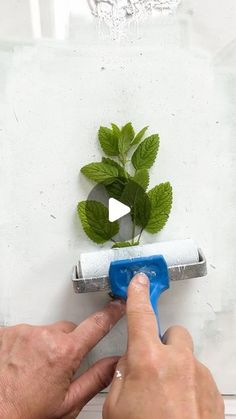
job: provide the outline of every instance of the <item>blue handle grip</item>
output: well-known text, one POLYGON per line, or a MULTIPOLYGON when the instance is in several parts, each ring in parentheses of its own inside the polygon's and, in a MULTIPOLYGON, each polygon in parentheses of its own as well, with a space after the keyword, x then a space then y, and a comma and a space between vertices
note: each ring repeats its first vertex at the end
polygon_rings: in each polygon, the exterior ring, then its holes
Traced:
POLYGON ((168 268, 165 260, 162 255, 155 255, 155 256, 135 258, 123 260, 118 260, 111 262, 109 272, 110 283, 113 296, 124 298, 122 299, 127 299, 127 289, 130 282, 134 275, 140 272, 144 273, 148 276, 150 283, 150 300, 159 325, 159 321, 157 303, 160 296, 163 292, 169 288, 169 283, 168 268))

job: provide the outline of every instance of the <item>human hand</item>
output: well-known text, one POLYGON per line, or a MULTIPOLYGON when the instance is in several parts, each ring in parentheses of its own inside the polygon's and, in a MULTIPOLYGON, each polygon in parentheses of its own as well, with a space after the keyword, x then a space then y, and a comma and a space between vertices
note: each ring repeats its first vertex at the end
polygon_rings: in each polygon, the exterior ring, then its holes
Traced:
POLYGON ((139 274, 131 281, 128 291, 127 309, 128 331, 128 346, 126 355, 121 358, 117 365, 115 374, 110 391, 105 402, 103 412, 103 419, 224 419, 224 409, 223 400, 208 369, 194 357, 192 338, 184 328, 176 326, 168 329, 163 338, 163 344, 159 338, 157 322, 149 300, 149 280, 144 274, 139 274))
POLYGON ((110 357, 99 361, 77 379, 73 380, 74 374, 79 367, 83 358, 110 330, 125 312, 125 304, 118 300, 109 303, 105 308, 89 317, 78 326, 70 322, 60 322, 47 326, 39 326, 19 325, 0 329, 0 418, 9 419, 40 419, 63 418, 75 418, 86 403, 96 394, 111 383, 118 357, 110 357))

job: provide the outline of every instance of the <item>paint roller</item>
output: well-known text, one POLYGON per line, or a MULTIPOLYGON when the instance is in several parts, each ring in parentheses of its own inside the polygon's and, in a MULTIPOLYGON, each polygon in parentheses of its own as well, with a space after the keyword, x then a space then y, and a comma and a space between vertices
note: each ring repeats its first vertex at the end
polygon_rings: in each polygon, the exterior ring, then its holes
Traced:
POLYGON ((202 251, 192 239, 185 239, 140 245, 131 247, 109 249, 94 252, 82 253, 78 262, 74 268, 72 278, 75 292, 80 293, 103 291, 109 292, 114 297, 127 298, 127 290, 129 283, 134 275, 141 272, 148 276, 150 283, 150 299, 158 320, 157 302, 160 296, 170 285, 170 281, 176 281, 205 276, 207 273, 207 266, 205 257, 202 251))

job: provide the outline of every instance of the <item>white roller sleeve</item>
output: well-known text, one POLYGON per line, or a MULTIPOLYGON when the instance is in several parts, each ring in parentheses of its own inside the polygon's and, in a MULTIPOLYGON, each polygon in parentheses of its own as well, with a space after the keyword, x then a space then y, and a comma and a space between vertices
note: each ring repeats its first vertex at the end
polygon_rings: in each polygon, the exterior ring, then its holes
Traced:
POLYGON ((131 247, 103 250, 95 252, 83 253, 80 256, 81 272, 83 278, 96 277, 107 275, 109 270, 110 263, 114 260, 126 259, 156 255, 163 255, 168 265, 168 266, 186 264, 197 262, 199 261, 198 250, 197 246, 192 239, 188 239, 184 240, 178 240, 154 243, 131 247))

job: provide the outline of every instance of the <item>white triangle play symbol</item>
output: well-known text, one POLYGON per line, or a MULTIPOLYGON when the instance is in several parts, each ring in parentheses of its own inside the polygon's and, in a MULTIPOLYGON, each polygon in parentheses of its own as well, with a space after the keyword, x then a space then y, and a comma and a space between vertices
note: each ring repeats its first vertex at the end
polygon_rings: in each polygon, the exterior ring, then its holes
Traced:
POLYGON ((113 222, 121 218, 126 215, 131 211, 130 207, 117 200, 113 198, 110 198, 109 201, 109 221, 112 222, 113 222))

